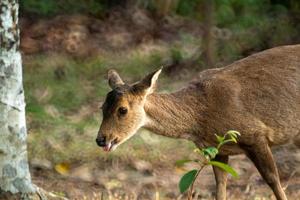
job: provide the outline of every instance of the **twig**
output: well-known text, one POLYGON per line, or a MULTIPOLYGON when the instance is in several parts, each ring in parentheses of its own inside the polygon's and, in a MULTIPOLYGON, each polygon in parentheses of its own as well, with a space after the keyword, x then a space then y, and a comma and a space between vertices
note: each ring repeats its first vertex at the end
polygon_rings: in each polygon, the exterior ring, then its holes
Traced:
POLYGON ((192 200, 192 196, 193 192, 194 184, 198 176, 202 170, 206 165, 203 165, 197 172, 191 186, 188 194, 188 200, 192 200))

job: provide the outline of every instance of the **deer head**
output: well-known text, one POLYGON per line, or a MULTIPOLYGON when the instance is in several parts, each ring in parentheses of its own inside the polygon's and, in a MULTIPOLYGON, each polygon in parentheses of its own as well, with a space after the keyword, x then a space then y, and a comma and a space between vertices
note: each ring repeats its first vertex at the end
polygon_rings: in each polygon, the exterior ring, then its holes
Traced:
POLYGON ((117 146, 124 142, 134 135, 137 131, 137 130, 145 125, 147 121, 147 117, 144 108, 145 103, 149 94, 153 93, 158 77, 162 70, 160 69, 148 75, 140 81, 134 84, 130 85, 124 83, 118 74, 115 70, 108 70, 108 80, 109 86, 113 89, 107 95, 104 103, 102 106, 103 119, 97 136, 96 143, 106 151, 115 150, 117 146))

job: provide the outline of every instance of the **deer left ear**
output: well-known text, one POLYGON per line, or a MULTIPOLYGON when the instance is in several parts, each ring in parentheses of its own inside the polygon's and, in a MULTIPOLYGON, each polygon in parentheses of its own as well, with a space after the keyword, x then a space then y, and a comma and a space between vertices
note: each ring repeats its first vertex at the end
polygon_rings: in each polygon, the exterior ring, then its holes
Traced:
POLYGON ((162 68, 149 74, 140 81, 134 85, 133 86, 134 90, 137 92, 142 93, 146 95, 153 93, 155 89, 157 80, 162 70, 162 68))
POLYGON ((109 86, 113 89, 114 89, 119 86, 122 85, 124 85, 124 83, 117 72, 115 70, 111 69, 112 70, 109 70, 107 74, 109 86))

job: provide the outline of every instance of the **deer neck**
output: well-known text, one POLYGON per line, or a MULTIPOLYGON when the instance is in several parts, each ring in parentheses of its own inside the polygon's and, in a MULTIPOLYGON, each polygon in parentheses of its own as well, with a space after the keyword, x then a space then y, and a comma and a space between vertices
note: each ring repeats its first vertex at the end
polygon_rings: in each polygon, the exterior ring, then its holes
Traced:
POLYGON ((181 92, 166 94, 157 94, 155 93, 148 96, 144 107, 147 117, 147 122, 144 128, 161 135, 177 138, 191 139, 193 137, 193 133, 199 128, 199 108, 200 108, 197 97, 188 95, 185 91, 181 92))

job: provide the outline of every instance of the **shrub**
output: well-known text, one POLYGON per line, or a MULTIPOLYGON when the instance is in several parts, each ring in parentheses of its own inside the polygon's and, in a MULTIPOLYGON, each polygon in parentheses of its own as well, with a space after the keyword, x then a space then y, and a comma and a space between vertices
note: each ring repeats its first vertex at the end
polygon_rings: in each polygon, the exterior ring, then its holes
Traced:
POLYGON ((189 188, 188 199, 190 200, 192 199, 193 187, 195 181, 200 173, 203 169, 204 167, 209 166, 213 166, 218 167, 225 171, 229 173, 234 177, 237 178, 238 176, 237 172, 231 167, 228 165, 224 163, 220 162, 214 160, 215 158, 219 153, 220 148, 225 144, 228 143, 232 142, 237 143, 237 138, 240 134, 240 133, 236 131, 230 130, 223 136, 216 135, 216 140, 217 138, 218 143, 217 147, 209 147, 202 149, 195 149, 195 153, 196 152, 201 156, 205 158, 203 162, 203 159, 198 159, 190 160, 188 159, 184 160, 180 160, 176 162, 176 165, 179 166, 189 162, 194 162, 200 165, 199 169, 194 169, 184 174, 181 179, 179 183, 179 188, 181 193, 182 193, 186 192, 189 188))

